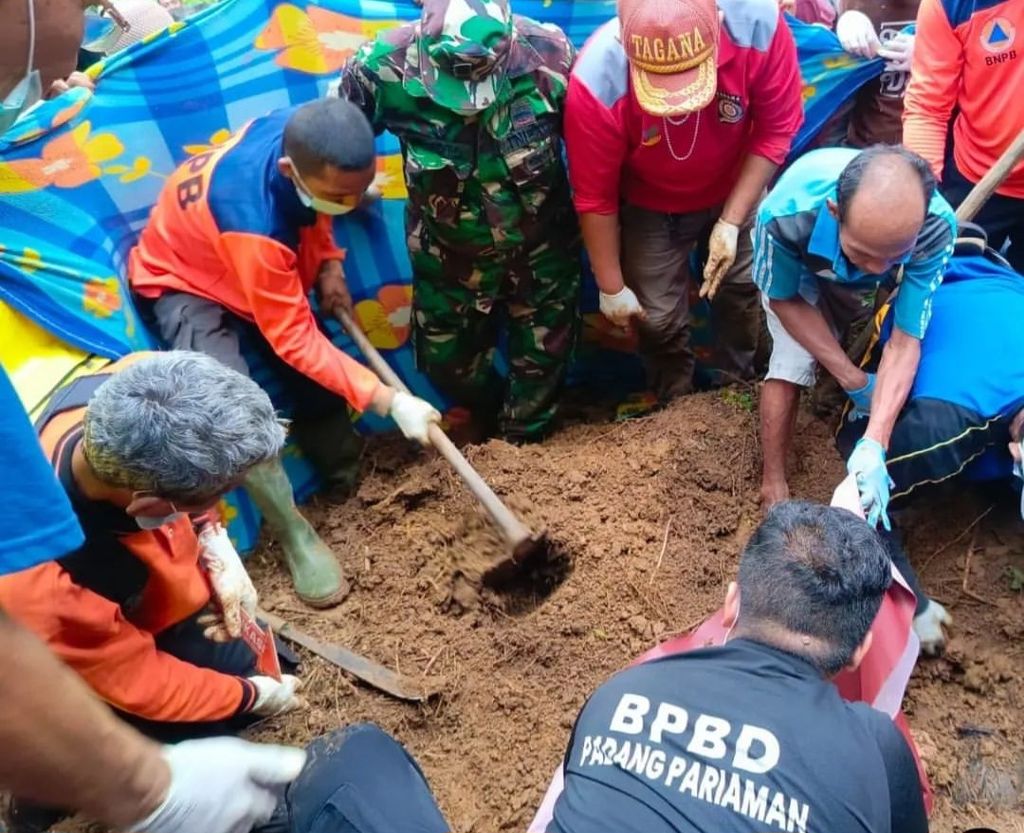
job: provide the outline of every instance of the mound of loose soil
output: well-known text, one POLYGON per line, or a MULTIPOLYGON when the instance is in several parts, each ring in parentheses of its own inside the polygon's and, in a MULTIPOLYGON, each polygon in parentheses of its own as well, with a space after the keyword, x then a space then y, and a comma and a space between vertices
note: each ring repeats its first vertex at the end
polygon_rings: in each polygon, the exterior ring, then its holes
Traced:
MULTIPOLYGON (((349 647, 408 675, 444 678, 444 694, 426 707, 404 705, 351 681, 331 666, 305 655, 303 671, 311 709, 267 724, 261 735, 298 743, 347 722, 373 720, 396 735, 419 760, 455 832, 524 831, 565 748, 569 729, 586 696, 604 679, 654 643, 696 624, 720 604, 742 545, 758 519, 756 413, 748 395, 727 392, 692 396, 640 421, 570 426, 542 445, 519 448, 496 441, 468 449, 466 455, 499 495, 524 511, 531 525, 548 529, 551 557, 501 592, 484 588, 479 577, 502 543, 476 512, 473 500, 441 460, 392 439, 375 440, 366 456, 365 475, 357 494, 341 503, 310 506, 310 517, 343 559, 355 589, 336 610, 313 614, 294 600, 268 546, 252 563, 266 606, 307 631, 349 647)), ((1007 833, 1019 822, 1019 773, 1024 757, 1021 594, 1011 589, 1012 568, 1024 569, 1020 531, 1013 532, 1012 511, 999 507, 958 538, 988 504, 962 494, 910 519, 909 549, 926 583, 957 618, 957 633, 946 658, 922 665, 908 694, 907 709, 940 797, 932 829, 944 833, 984 824, 1007 833), (974 541, 966 594, 962 585, 968 544, 974 541)), ((826 500, 844 472, 824 423, 804 415, 797 434, 792 485, 797 496, 826 500)))

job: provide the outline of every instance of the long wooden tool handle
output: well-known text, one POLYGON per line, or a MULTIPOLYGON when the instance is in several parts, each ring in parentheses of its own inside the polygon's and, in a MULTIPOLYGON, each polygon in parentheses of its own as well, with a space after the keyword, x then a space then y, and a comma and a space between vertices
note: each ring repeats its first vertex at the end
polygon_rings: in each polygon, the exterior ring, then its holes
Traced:
MULTIPOLYGON (((512 513, 466 459, 438 425, 430 425, 429 436, 432 444, 454 469, 469 490, 485 509, 514 550, 532 541, 533 537, 530 529, 512 513)), ((347 312, 340 308, 335 310, 335 314, 346 331, 366 358, 371 367, 385 383, 398 390, 410 393, 407 386, 381 355, 347 312)))
POLYGON ((956 211, 956 216, 959 221, 971 221, 989 198, 1004 181, 1010 173, 1024 157, 1024 130, 1022 130, 1015 139, 1006 149, 993 166, 970 191, 956 211))

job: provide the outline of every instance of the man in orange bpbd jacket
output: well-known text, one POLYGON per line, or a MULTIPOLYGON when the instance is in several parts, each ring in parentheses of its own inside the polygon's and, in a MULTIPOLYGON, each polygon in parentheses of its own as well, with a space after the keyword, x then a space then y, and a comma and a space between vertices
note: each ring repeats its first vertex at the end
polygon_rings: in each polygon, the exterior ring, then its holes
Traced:
MULTIPOLYGON (((170 177, 130 258, 129 277, 141 309, 168 348, 204 352, 245 375, 250 375, 241 345, 250 345, 264 360, 294 403, 294 438, 328 485, 351 485, 355 439, 347 407, 392 416, 405 436, 426 443, 428 426, 441 417, 429 403, 384 385, 376 375, 330 343, 310 305, 307 293, 315 288, 324 314, 352 307, 341 265, 344 254, 332 239, 332 217, 355 209, 373 180, 376 168, 373 131, 360 110, 348 102, 331 98, 273 112, 249 123, 224 145, 190 158, 170 177)), ((290 485, 279 460, 252 469, 243 482, 281 546, 297 595, 314 608, 339 604, 349 589, 337 560, 306 519, 296 510, 290 485)))

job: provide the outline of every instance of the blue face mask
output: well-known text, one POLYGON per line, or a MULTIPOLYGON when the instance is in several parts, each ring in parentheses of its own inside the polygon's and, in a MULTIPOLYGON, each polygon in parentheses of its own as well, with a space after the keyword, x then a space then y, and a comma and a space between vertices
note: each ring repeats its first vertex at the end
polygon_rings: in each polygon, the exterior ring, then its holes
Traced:
POLYGON ((34 0, 27 0, 28 12, 29 45, 25 75, 0 104, 0 136, 13 125, 24 112, 42 99, 42 85, 40 73, 37 69, 33 69, 35 40, 34 0))
POLYGON ((42 99, 42 85, 39 70, 31 70, 8 95, 0 104, 0 136, 12 126, 24 112, 42 99))

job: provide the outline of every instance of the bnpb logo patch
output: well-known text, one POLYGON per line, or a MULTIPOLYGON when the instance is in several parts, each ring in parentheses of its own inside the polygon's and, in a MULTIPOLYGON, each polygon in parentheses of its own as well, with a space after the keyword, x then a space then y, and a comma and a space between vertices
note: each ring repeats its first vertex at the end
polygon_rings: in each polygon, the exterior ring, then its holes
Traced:
POLYGON ((1015 27, 1007 18, 997 17, 987 23, 982 29, 980 39, 982 47, 987 51, 994 54, 1003 53, 1013 46, 1015 39, 1015 27))

